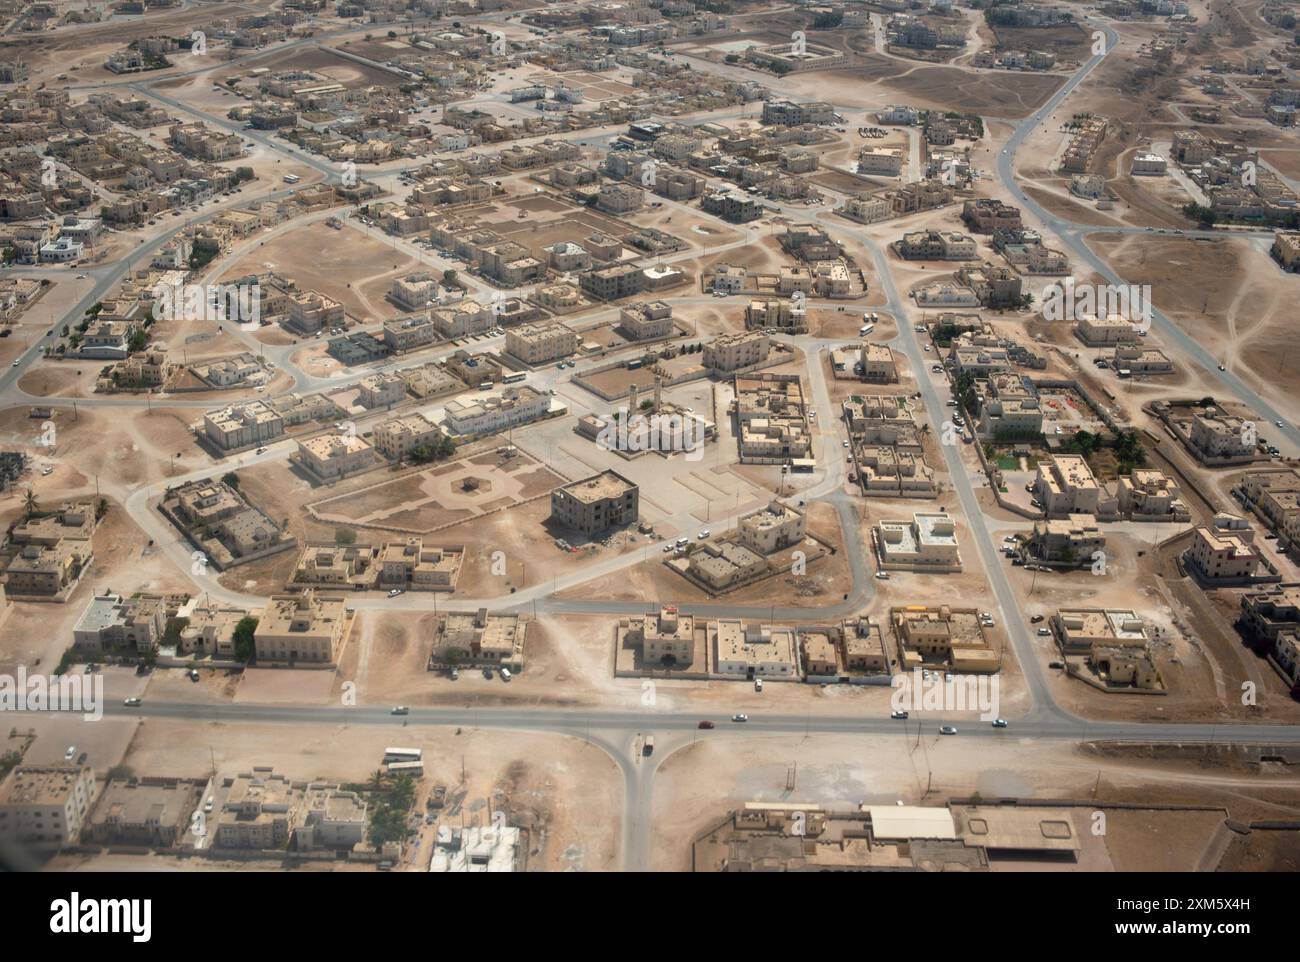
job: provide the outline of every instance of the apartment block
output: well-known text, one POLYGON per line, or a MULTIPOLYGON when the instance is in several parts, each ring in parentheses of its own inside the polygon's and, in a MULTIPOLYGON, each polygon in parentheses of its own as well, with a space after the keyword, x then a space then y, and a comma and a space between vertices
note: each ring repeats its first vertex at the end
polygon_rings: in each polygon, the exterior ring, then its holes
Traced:
POLYGON ((635 523, 639 516, 639 489, 637 485, 613 471, 606 471, 600 474, 556 488, 552 491, 550 520, 557 525, 579 531, 589 536, 608 529, 635 523))
POLYGON ((418 449, 432 449, 442 437, 442 429, 422 414, 417 413, 387 419, 381 422, 373 429, 372 440, 375 451, 389 460, 400 461, 407 459, 418 449))
POLYGON ((297 458, 300 464, 318 479, 326 482, 339 479, 366 469, 374 463, 374 448, 359 436, 351 435, 321 434, 298 443, 297 458))
POLYGON ((55 851, 78 840, 96 792, 94 773, 90 767, 72 764, 61 766, 17 766, 0 785, 0 846, 13 852, 28 849, 40 851, 55 851))
POLYGON ((759 364, 766 360, 770 352, 771 342, 768 336, 761 331, 747 331, 742 333, 732 333, 719 335, 705 345, 702 360, 703 365, 707 368, 720 371, 733 371, 759 364))
POLYGON ((1261 564, 1261 555, 1253 543, 1253 531, 1248 528, 1241 530, 1218 530, 1199 525, 1193 532, 1191 545, 1185 556, 1195 567, 1204 580, 1214 582, 1244 581, 1254 577, 1261 564))
POLYGON ((561 322, 543 325, 526 325, 508 330, 506 336, 506 353, 532 366, 575 354, 579 343, 578 334, 561 322))

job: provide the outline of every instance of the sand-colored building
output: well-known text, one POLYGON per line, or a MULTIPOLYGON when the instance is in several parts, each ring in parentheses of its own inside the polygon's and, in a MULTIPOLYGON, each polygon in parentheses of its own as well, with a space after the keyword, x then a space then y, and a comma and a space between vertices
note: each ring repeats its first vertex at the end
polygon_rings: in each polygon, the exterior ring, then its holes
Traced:
POLYGON ((345 637, 345 628, 349 620, 343 595, 321 594, 310 588, 298 594, 279 594, 271 596, 255 631, 255 648, 258 661, 276 662, 280 661, 331 664, 336 662, 345 637))

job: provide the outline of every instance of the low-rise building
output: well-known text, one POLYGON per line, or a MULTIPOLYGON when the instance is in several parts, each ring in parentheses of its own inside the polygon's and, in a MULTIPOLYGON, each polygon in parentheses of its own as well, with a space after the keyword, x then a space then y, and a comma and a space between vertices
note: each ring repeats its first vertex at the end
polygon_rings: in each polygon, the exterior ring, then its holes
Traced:
POLYGON ((915 513, 911 520, 882 520, 876 524, 875 534, 880 564, 883 569, 901 569, 921 571, 960 571, 962 567, 955 523, 947 513, 915 513))
POLYGON ((348 620, 344 597, 340 595, 320 594, 310 588, 298 594, 280 594, 271 596, 256 629, 254 640, 257 660, 271 662, 302 662, 326 664, 336 663, 345 637, 344 630, 348 620))
POLYGON ((184 839, 190 828, 191 818, 202 796, 207 781, 194 779, 147 777, 111 778, 104 787, 86 823, 84 832, 94 842, 103 845, 145 846, 158 849, 173 848, 184 839))
POLYGON ((656 612, 628 619, 624 637, 625 643, 640 647, 643 664, 648 667, 690 668, 694 661, 695 649, 695 620, 692 615, 681 613, 677 606, 669 605, 662 607, 656 612))
POLYGON ((793 629, 760 624, 747 624, 737 618, 724 618, 709 623, 707 630, 714 657, 714 669, 717 674, 727 677, 750 679, 759 678, 796 678, 796 637, 793 629))
POLYGON ((147 653, 156 649, 166 627, 167 611, 166 604, 161 597, 143 595, 127 598, 112 593, 93 598, 73 632, 74 645, 79 651, 89 654, 112 652, 147 653))
POLYGON ((1104 551, 1105 537, 1092 514, 1072 514, 1063 519, 1057 519, 1035 522, 1029 544, 1030 553, 1039 560, 1077 566, 1089 566, 1097 563, 1097 554, 1104 551))

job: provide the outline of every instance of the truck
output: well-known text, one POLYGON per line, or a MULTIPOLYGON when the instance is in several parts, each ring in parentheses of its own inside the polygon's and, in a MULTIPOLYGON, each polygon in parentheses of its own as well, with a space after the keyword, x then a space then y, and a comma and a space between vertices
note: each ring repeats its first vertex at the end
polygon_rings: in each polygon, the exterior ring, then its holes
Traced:
POLYGON ((643 756, 649 756, 653 753, 655 741, 653 735, 647 735, 643 743, 642 750, 643 756))

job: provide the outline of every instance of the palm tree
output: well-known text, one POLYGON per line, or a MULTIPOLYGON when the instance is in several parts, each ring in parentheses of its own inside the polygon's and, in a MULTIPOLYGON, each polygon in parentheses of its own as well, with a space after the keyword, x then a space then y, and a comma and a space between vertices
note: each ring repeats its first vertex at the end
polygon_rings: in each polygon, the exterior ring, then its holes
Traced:
POLYGON ((39 504, 33 489, 29 487, 24 496, 24 507, 27 518, 29 519, 36 513, 39 508, 39 504))

